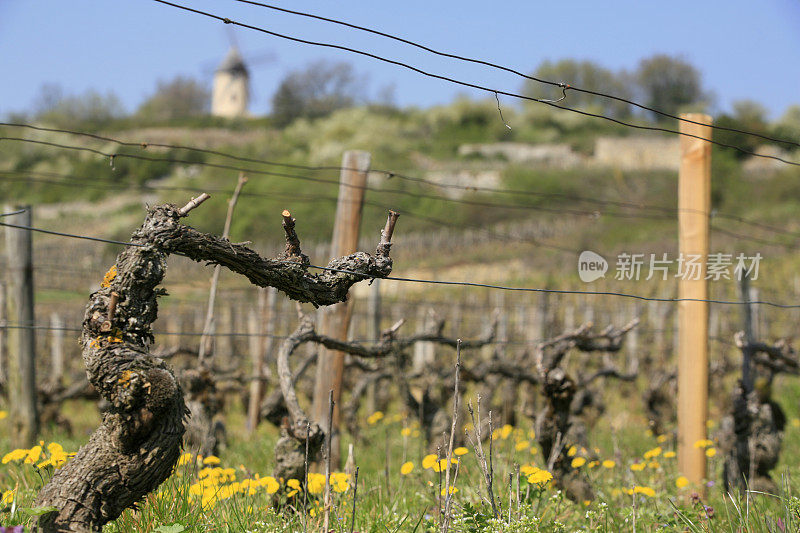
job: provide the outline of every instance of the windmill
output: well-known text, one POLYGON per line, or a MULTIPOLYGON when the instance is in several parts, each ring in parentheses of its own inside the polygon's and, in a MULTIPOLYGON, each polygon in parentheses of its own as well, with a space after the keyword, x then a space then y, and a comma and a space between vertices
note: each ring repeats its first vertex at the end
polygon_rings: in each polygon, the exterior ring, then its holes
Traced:
MULTIPOLYGON (((227 28, 230 45, 228 52, 221 64, 215 70, 213 83, 211 113, 215 116, 232 118, 248 116, 248 106, 251 94, 250 87, 250 73, 239 50, 235 35, 231 28, 227 28)), ((274 53, 262 54, 255 59, 247 62, 252 64, 264 62, 273 62, 275 58, 274 53)))

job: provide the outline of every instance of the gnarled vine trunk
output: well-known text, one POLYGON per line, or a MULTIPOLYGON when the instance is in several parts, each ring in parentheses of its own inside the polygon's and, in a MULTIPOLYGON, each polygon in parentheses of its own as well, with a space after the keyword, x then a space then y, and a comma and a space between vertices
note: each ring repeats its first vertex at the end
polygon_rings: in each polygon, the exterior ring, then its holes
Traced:
POLYGON ((351 286, 359 280, 387 276, 392 269, 389 254, 391 231, 374 257, 362 252, 336 259, 319 275, 308 274, 308 258, 299 253, 294 232, 287 229, 287 251, 277 260, 265 259, 253 250, 181 224, 180 220, 208 196, 204 195, 180 209, 172 205, 161 205, 149 209, 143 225, 133 234, 130 246, 121 253, 104 281, 102 288, 91 295, 86 309, 81 336, 83 355, 89 381, 110 405, 101 425, 72 460, 59 470, 39 493, 34 505, 59 509, 39 517, 39 527, 44 532, 97 531, 166 480, 180 456, 187 412, 181 388, 172 371, 164 361, 147 353, 153 338, 151 326, 157 317, 157 298, 166 292, 158 287, 164 278, 167 256, 177 253, 193 260, 221 265, 247 277, 254 285, 275 287, 295 300, 320 306, 344 301, 351 286))

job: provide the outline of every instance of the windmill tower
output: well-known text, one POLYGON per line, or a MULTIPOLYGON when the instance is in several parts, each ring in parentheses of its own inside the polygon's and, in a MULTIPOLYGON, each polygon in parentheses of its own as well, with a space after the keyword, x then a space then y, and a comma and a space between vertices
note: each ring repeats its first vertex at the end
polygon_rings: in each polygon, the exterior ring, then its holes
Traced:
POLYGON ((236 46, 232 45, 227 55, 215 72, 213 85, 211 115, 232 118, 247 116, 247 112, 249 96, 249 74, 241 55, 236 46))

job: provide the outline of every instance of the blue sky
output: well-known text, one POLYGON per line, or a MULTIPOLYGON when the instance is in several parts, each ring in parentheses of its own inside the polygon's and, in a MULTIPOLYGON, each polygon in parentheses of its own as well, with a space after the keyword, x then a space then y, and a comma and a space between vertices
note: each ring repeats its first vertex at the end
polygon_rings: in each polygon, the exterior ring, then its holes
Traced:
MULTIPOLYGON (((700 0, 553 1, 479 2, 471 0, 344 1, 336 2, 274 0, 275 4, 369 26, 444 50, 507 65, 528 72, 545 59, 575 58, 592 60, 612 69, 634 69, 640 59, 656 53, 681 54, 701 70, 705 86, 716 95, 717 109, 727 110, 733 100, 749 98, 762 103, 776 118, 788 105, 800 103, 800 3, 795 0, 700 0)), ((181 74, 208 80, 229 46, 229 36, 225 24, 148 0, 0 0, 0 115, 29 108, 43 83, 59 83, 71 95, 90 89, 115 92, 132 111, 155 89, 156 82, 181 74)), ((273 59, 253 65, 253 113, 266 113, 277 83, 287 72, 320 58, 348 61, 368 77, 370 94, 392 85, 398 104, 424 106, 446 102, 459 93, 480 94, 353 54, 292 43, 238 27, 234 35, 246 57, 271 55, 273 59)), ((385 39, 228 0, 176 0, 182 3, 242 22, 301 37, 364 49, 436 72, 504 90, 518 91, 522 80, 495 71, 438 58, 385 39)))

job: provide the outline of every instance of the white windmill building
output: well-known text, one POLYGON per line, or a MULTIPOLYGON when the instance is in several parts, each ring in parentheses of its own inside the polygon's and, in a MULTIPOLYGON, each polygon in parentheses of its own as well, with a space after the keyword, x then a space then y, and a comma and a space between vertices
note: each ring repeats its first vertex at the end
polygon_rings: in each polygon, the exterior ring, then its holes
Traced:
POLYGON ((241 55, 236 47, 232 46, 225 58, 215 72, 213 85, 211 115, 232 118, 248 116, 248 107, 250 91, 249 82, 249 73, 241 55))

